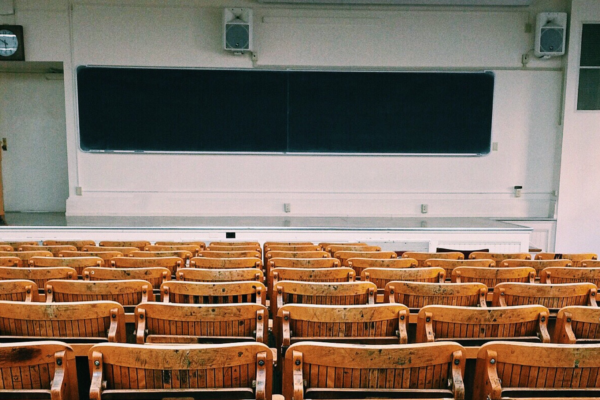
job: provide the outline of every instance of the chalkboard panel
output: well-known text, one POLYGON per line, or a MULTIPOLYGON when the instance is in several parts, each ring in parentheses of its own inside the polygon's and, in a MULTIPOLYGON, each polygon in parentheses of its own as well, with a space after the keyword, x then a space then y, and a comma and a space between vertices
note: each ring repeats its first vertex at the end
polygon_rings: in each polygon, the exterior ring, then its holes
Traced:
POLYGON ((78 93, 81 148, 86 151, 246 152, 261 153, 460 154, 484 154, 490 151, 494 77, 492 73, 330 72, 302 71, 210 70, 147 69, 83 67, 78 70, 78 93))

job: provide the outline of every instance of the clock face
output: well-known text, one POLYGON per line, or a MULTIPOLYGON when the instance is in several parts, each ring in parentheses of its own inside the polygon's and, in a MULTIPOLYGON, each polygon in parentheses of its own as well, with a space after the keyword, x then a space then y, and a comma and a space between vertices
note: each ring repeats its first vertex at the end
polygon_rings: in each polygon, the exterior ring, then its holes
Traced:
POLYGON ((0 57, 7 57, 11 56, 16 53, 19 46, 18 38, 15 33, 9 30, 5 29, 0 29, 0 57))

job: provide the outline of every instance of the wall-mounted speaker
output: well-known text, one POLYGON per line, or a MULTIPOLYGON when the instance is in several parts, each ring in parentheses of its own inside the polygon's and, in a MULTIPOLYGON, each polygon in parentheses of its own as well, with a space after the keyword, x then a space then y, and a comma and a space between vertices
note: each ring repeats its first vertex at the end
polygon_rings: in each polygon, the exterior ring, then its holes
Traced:
POLYGON ((240 53, 250 51, 252 51, 252 10, 243 8, 225 8, 223 16, 223 31, 224 49, 230 51, 240 53))
POLYGON ((561 56, 565 54, 566 37, 567 29, 567 13, 549 12, 547 13, 541 13, 537 15, 536 24, 536 31, 534 53, 536 57, 540 57, 547 58, 555 56, 561 56))

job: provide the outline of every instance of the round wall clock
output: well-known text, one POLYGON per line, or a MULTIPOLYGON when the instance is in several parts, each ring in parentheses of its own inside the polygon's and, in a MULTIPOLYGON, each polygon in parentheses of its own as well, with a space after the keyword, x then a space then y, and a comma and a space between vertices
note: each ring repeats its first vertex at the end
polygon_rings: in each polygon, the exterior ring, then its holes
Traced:
POLYGON ((25 57, 23 35, 23 27, 19 25, 0 25, 0 61, 24 61, 25 57))

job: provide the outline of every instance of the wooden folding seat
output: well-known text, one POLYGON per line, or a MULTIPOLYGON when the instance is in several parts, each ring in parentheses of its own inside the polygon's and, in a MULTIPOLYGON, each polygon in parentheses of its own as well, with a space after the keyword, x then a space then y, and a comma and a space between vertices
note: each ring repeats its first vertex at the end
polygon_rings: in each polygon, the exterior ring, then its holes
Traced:
POLYGON ((378 259, 396 259, 397 257, 396 253, 391 251, 376 251, 372 252, 352 251, 341 251, 334 253, 333 257, 340 260, 342 266, 349 266, 347 262, 351 259, 361 258, 378 259))
POLYGON ((82 248, 82 252, 91 252, 89 253, 98 252, 120 252, 125 256, 130 254, 136 252, 140 251, 140 249, 136 247, 129 247, 111 246, 113 247, 105 246, 87 246, 82 248))
POLYGON ((557 316, 553 338, 553 343, 574 344, 600 344, 600 308, 581 306, 569 306, 560 309, 557 316))
POLYGON ((325 248, 324 247, 324 251, 326 251, 333 255, 340 251, 353 251, 368 252, 381 251, 381 246, 366 246, 358 245, 360 246, 346 245, 332 245, 325 248))
POLYGON ((355 274, 352 269, 345 267, 341 267, 339 268, 323 268, 315 269, 293 268, 276 268, 271 271, 271 275, 268 279, 267 287, 269 288, 271 293, 269 298, 274 299, 273 295, 275 288, 280 281, 322 282, 355 282, 355 274))
POLYGON ((109 263, 112 258, 119 257, 123 257, 123 253, 119 251, 63 251, 59 253, 59 257, 71 258, 80 257, 97 257, 103 259, 105 263, 105 265, 109 263))
POLYGON ((423 282, 444 283, 446 277, 444 268, 367 268, 362 271, 361 280, 375 283, 380 293, 384 292, 385 287, 389 282, 394 281, 423 282))
POLYGON ((49 245, 41 246, 37 245, 33 246, 27 245, 22 245, 16 250, 21 251, 48 251, 52 253, 53 257, 57 257, 61 251, 78 251, 77 247, 70 245, 49 245))
POLYGON ((14 249, 13 250, 21 246, 22 245, 39 245, 39 241, 3 241, 5 242, 0 242, 0 245, 5 246, 10 246, 14 249))
POLYGON ((171 271, 166 268, 157 267, 141 268, 115 268, 93 267, 84 268, 83 275, 83 279, 86 281, 104 281, 127 280, 143 280, 149 283, 153 289, 159 289, 163 282, 171 280, 171 271))
POLYGON ((99 246, 104 247, 135 247, 139 250, 144 250, 145 247, 151 244, 149 241, 142 240, 140 241, 101 241, 99 242, 99 246))
POLYGON ((384 302, 404 304, 411 309, 419 309, 428 305, 446 305, 476 307, 486 307, 487 286, 480 283, 436 283, 392 281, 386 285, 384 292, 384 302))
POLYGON ((197 282, 172 281, 168 282, 164 282, 161 286, 162 301, 167 303, 208 304, 217 303, 253 303, 266 305, 266 288, 263 283, 254 281, 226 282, 197 282))
MULTIPOLYGON (((291 241, 284 242, 280 242, 268 241, 263 243, 263 252, 265 253, 269 251, 266 249, 272 246, 283 247, 307 246, 313 246, 321 248, 323 246, 319 245, 315 245, 313 242, 307 241, 301 241, 289 242, 291 241)), ((296 249, 292 249, 293 252, 296 249)), ((283 251, 288 251, 287 249, 283 251)))
MULTIPOLYGON (((597 268, 600 267, 600 261, 596 260, 584 260, 579 263, 579 267, 593 268, 597 268)), ((557 262, 561 260, 553 260, 557 262)), ((571 265, 564 265, 567 266, 573 266, 571 265)), ((570 260, 565 260, 568 261, 570 260)), ((551 265, 554 266, 556 265, 551 265)))
POLYGON ((264 275, 262 270, 255 268, 223 269, 213 269, 191 268, 182 268, 176 272, 177 280, 195 282, 226 282, 249 281, 256 281, 264 283, 264 275))
MULTIPOLYGON (((266 267, 266 275, 268 281, 271 277, 271 271, 275 268, 303 268, 307 269, 330 268, 335 268, 340 267, 340 261, 334 258, 329 257, 325 258, 272 258, 266 261, 265 265, 266 267)), ((268 286, 272 289, 272 284, 268 286)))
POLYGON ((0 266, 11 267, 18 267, 22 266, 22 261, 20 258, 16 257, 0 257, 0 266))
POLYGON ((193 257, 190 262, 190 268, 215 269, 233 269, 250 268, 263 269, 263 265, 261 260, 254 257, 238 258, 219 258, 197 257, 193 257))
POLYGON ((134 257, 146 258, 169 257, 177 257, 183 260, 187 265, 193 256, 191 252, 183 250, 175 250, 173 251, 139 251, 131 253, 127 256, 134 257))
POLYGON ((479 346, 491 340, 514 340, 534 342, 550 343, 551 339, 548 330, 548 324, 549 310, 543 306, 535 305, 512 307, 495 307, 483 309, 469 307, 430 305, 422 308, 419 312, 417 320, 416 342, 454 341, 466 346, 479 346))
POLYGON ((221 245, 212 245, 212 244, 205 249, 208 251, 222 251, 220 252, 227 251, 254 251, 258 252, 262 254, 262 247, 259 245, 245 245, 241 246, 221 245))
POLYGON ((135 310, 136 326, 135 336, 137 344, 152 343, 215 343, 249 341, 255 341, 268 344, 268 311, 265 306, 257 304, 222 304, 200 305, 157 303, 145 303, 137 306, 135 310))
POLYGON ((597 253, 537 253, 535 256, 535 260, 554 260, 563 259, 571 261, 574 267, 578 267, 582 261, 587 260, 597 260, 598 258, 597 253))
POLYGON ((33 268, 46 267, 44 268, 53 267, 67 267, 75 269, 78 275, 82 276, 84 269, 88 267, 102 267, 105 265, 103 259, 99 257, 51 257, 53 258, 45 257, 34 257, 29 260, 29 267, 33 268))
POLYGON ((191 252, 193 256, 197 255, 199 251, 203 250, 202 246, 196 245, 146 245, 143 250, 146 251, 187 251, 191 252))
POLYGON ((496 265, 494 261, 492 260, 481 259, 477 260, 459 260, 437 259, 429 259, 424 262, 424 267, 439 267, 445 269, 447 279, 451 278, 453 270, 458 267, 495 267, 496 265))
POLYGON ((320 242, 322 243, 318 243, 318 245, 325 249, 328 247, 335 245, 354 246, 369 246, 369 244, 362 242, 320 242))
POLYGON ((264 253, 272 251, 298 252, 309 251, 321 251, 323 250, 321 246, 310 243, 306 244, 284 245, 277 244, 273 244, 264 247, 264 253))
POLYGON ((75 354, 72 348, 64 343, 56 341, 35 341, 20 343, 0 343, 0 370, 6 374, 0 382, 0 398, 7 399, 40 399, 65 400, 79 400, 77 373, 75 354))
POLYGON ((534 268, 524 267, 506 268, 472 267, 458 267, 453 270, 451 278, 452 283, 480 282, 486 285, 491 292, 497 284, 505 282, 512 282, 535 283, 536 274, 534 268))
POLYGON ((10 252, 6 251, 4 252, 0 251, 0 257, 17 257, 21 259, 22 265, 28 265, 29 260, 33 257, 53 257, 53 254, 51 252, 42 250, 43 251, 14 251, 10 252))
POLYGON ((46 339, 50 338, 71 343, 84 343, 108 341, 113 342, 125 342, 126 337, 123 306, 115 302, 109 301, 62 303, 47 303, 0 301, 0 342, 46 339))
POLYGON ((492 400, 522 398, 531 400, 538 399, 560 398, 569 400, 600 397, 600 382, 597 378, 598 370, 600 366, 600 345, 566 345, 523 343, 499 341, 485 344, 479 350, 477 357, 473 391, 473 399, 488 399, 492 400))
POLYGON ((506 283, 501 283, 495 286, 493 295, 492 306, 497 307, 536 304, 542 305, 548 308, 553 312, 560 308, 575 305, 580 305, 597 307, 596 298, 597 292, 597 288, 594 284, 588 283, 552 284, 506 283))
POLYGON ((185 266, 184 260, 178 257, 118 257, 111 259, 110 266, 114 268, 153 268, 157 267, 162 268, 167 268, 173 276, 178 269, 185 266))
POLYGON ((202 249, 206 249, 206 243, 202 241, 184 241, 180 242, 172 241, 158 241, 154 243, 156 244, 154 245, 173 245, 177 246, 182 245, 194 245, 198 246, 202 249))
POLYGON ((96 242, 92 240, 46 240, 42 242, 42 245, 46 246, 63 245, 69 245, 74 246, 78 249, 76 250, 81 250, 83 247, 96 245, 96 242))
POLYGON ((6 251, 11 252, 16 250, 11 246, 9 245, 0 245, 0 251, 6 251))
POLYGON ((130 279, 128 280, 94 281, 52 280, 46 283, 45 290, 47 303, 53 303, 95 301, 102 300, 117 302, 125 307, 130 307, 135 306, 143 302, 154 301, 154 295, 151 284, 144 280, 136 280, 130 279))
POLYGON ((411 252, 409 251, 402 254, 402 258, 411 258, 416 260, 418 264, 418 267, 425 267, 426 260, 433 259, 458 260, 464 260, 464 254, 460 252, 411 252))
POLYGON ((56 279, 78 280, 77 270, 67 267, 47 267, 49 268, 41 267, 32 268, 14 267, 0 267, 0 280, 26 280, 33 281, 41 291, 45 288, 45 285, 49 280, 56 279))
POLYGON ((551 284, 570 283, 585 282, 592 283, 598 287, 600 284, 600 267, 596 268, 574 267, 549 267, 541 271, 540 276, 540 283, 551 284))
POLYGON ((209 246, 215 246, 213 245, 220 246, 230 246, 228 245, 235 246, 258 245, 260 245, 261 244, 257 241, 226 241, 222 242, 210 242, 209 246))
POLYGON ((464 348, 458 344, 450 342, 442 343, 399 344, 383 346, 308 342, 301 342, 292 345, 287 349, 283 374, 283 394, 286 399, 302 400, 307 399, 371 399, 396 398, 465 399, 465 386, 463 380, 466 360, 464 348))
POLYGON ((88 354, 91 375, 90 400, 177 399, 243 399, 272 400, 272 376, 273 352, 263 343, 244 342, 238 343, 203 345, 196 344, 178 345, 162 345, 144 346, 128 344, 100 344, 91 348, 88 354))
POLYGON ((505 260, 499 263, 498 266, 503 268, 512 267, 530 267, 535 269, 538 277, 543 269, 550 267, 573 267, 571 260, 521 260, 515 259, 513 260, 505 260))
POLYGON ((265 254, 265 264, 271 259, 278 258, 298 258, 302 259, 311 258, 331 258, 330 253, 323 251, 271 251, 265 254))
POLYGON ((196 257, 217 258, 255 258, 262 259, 261 253, 254 251, 210 251, 204 250, 197 253, 196 257))
POLYGON ((407 258, 393 258, 385 259, 363 258, 350 258, 346 260, 346 265, 351 268, 353 268, 357 276, 362 276, 363 271, 368 268, 391 268, 395 269, 404 268, 413 268, 417 267, 417 261, 413 259, 407 258))
POLYGON ((271 298, 271 308, 273 315, 277 315, 279 308, 286 304, 309 304, 332 305, 354 305, 375 304, 375 296, 378 288, 372 282, 335 282, 335 283, 323 282, 279 281, 272 291, 276 298, 271 298))
POLYGON ((512 259, 527 260, 531 260, 531 254, 527 253, 500 253, 478 252, 474 252, 469 255, 469 259, 490 259, 494 261, 496 265, 500 265, 502 261, 512 259))
POLYGON ((39 302, 38 286, 33 281, 27 280, 4 280, 0 282, 0 300, 4 300, 24 302, 39 302))

